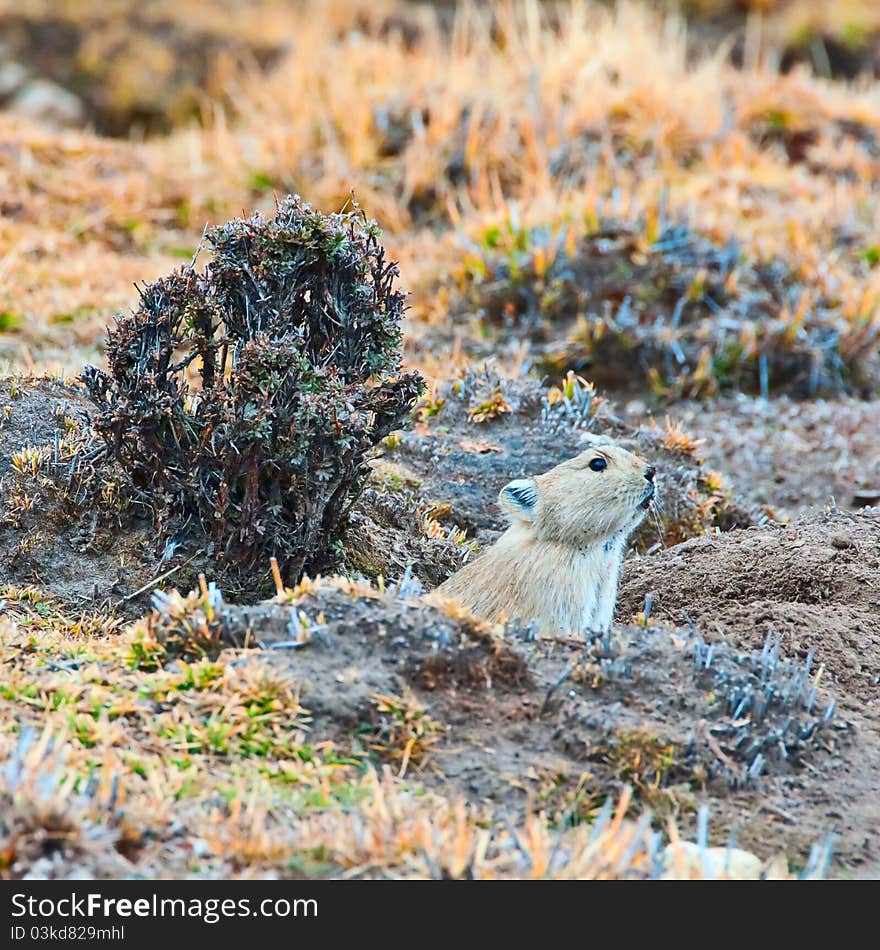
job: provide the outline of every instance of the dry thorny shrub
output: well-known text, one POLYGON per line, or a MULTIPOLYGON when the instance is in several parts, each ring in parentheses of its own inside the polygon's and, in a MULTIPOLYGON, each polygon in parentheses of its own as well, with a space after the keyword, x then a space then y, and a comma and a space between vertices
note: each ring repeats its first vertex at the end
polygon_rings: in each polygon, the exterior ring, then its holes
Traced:
POLYGON ((347 514, 360 489, 365 472, 367 452, 402 422, 422 387, 419 375, 400 373, 400 324, 405 295, 395 287, 397 266, 386 261, 377 226, 357 210, 325 216, 291 196, 278 205, 274 217, 232 221, 205 234, 213 255, 203 274, 189 265, 142 289, 139 308, 117 319, 108 339, 108 372, 88 366, 82 378, 98 410, 92 426, 104 443, 103 454, 89 457, 98 474, 113 465, 121 495, 136 513, 151 516, 162 538, 176 545, 181 532, 203 536, 217 562, 245 571, 274 557, 292 577, 330 563, 347 514))

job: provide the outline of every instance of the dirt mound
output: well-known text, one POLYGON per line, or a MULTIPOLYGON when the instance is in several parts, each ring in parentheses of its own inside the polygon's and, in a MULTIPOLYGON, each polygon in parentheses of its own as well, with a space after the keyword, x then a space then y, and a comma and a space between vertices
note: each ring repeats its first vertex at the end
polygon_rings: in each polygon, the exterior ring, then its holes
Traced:
POLYGON ((94 408, 79 385, 47 377, 0 377, 0 583, 39 586, 73 605, 115 602, 125 611, 140 613, 147 602, 150 581, 168 572, 183 584, 196 583, 198 571, 211 568, 206 560, 189 555, 170 561, 156 546, 156 539, 145 522, 133 522, 125 525, 99 517, 99 512, 87 506, 79 507, 75 497, 49 486, 40 469, 45 461, 54 458, 65 440, 87 428, 94 408), (135 593, 146 584, 141 596, 135 593))
POLYGON ((778 633, 788 654, 804 656, 809 650, 846 692, 862 700, 877 699, 880 678, 880 508, 849 514, 834 510, 819 517, 805 518, 784 526, 773 525, 693 540, 630 564, 625 569, 617 612, 623 618, 643 609, 646 595, 652 595, 652 616, 679 623, 688 619, 710 638, 720 636, 742 648, 756 648, 770 632, 778 633))
POLYGON ((342 729, 349 735, 371 716, 370 697, 401 693, 407 688, 488 689, 526 686, 530 677, 524 659, 482 625, 467 618, 457 618, 422 603, 413 596, 419 586, 408 588, 406 583, 383 596, 375 588, 339 581, 303 583, 287 605, 273 601, 247 607, 222 605, 223 636, 226 641, 239 644, 249 640, 275 652, 277 665, 293 673, 315 723, 315 736, 326 738, 342 729))
POLYGON ((168 631, 203 628, 208 616, 224 643, 260 645, 264 650, 239 655, 238 665, 271 653, 273 670, 293 679, 310 720, 310 742, 332 741, 343 753, 374 755, 404 771, 419 771, 420 782, 445 795, 487 805, 516 821, 536 807, 561 827, 592 819, 604 803, 630 784, 639 802, 660 815, 674 814, 687 829, 699 802, 709 802, 719 843, 736 823, 742 844, 764 854, 776 847, 800 853, 831 830, 841 833, 841 859, 854 865, 877 856, 858 852, 857 830, 866 827, 862 810, 867 790, 849 768, 852 724, 835 713, 835 696, 816 684, 811 664, 781 657, 778 642, 768 641, 762 650, 744 653, 724 643, 710 645, 691 630, 630 626, 594 643, 562 639, 534 641, 520 628, 495 629, 423 604, 410 581, 384 593, 340 579, 305 583, 272 601, 249 607, 228 606, 213 589, 187 598, 159 596, 144 633, 168 643, 168 631), (811 798, 827 794, 840 802, 844 775, 855 805, 836 821, 809 805, 811 798), (779 829, 777 815, 759 806, 769 800, 792 819, 779 829))
POLYGON ((444 524, 460 527, 483 543, 491 542, 508 523, 497 503, 497 494, 509 480, 539 474, 584 450, 593 440, 610 439, 654 462, 658 470, 657 519, 647 518, 635 536, 635 545, 642 552, 661 542, 671 545, 715 527, 728 528, 749 525, 758 517, 726 490, 723 477, 702 465, 695 445, 678 429, 650 429, 627 425, 616 418, 610 406, 573 378, 565 380, 561 389, 547 388, 533 379, 508 379, 484 369, 448 384, 428 400, 421 410, 422 421, 413 431, 404 433, 384 458, 398 478, 408 481, 425 501, 434 506, 434 517, 444 524))
MULTIPOLYGON (((559 638, 536 641, 528 630, 514 624, 500 629, 427 604, 418 597, 419 585, 408 579, 385 592, 341 578, 308 580, 272 600, 244 608, 227 603, 213 586, 199 595, 157 594, 144 628, 148 637, 168 650, 161 661, 181 652, 183 641, 198 636, 193 631, 213 629, 217 647, 250 645, 277 653, 272 667, 285 667, 299 685, 317 738, 356 728, 369 714, 369 697, 411 689, 446 721, 480 731, 479 720, 500 719, 475 746, 444 770, 446 779, 468 773, 468 757, 485 758, 487 734, 509 742, 510 755, 563 755, 575 762, 613 763, 622 736, 635 745, 637 735, 651 744, 663 734, 669 760, 654 777, 656 788, 666 783, 666 770, 723 790, 747 785, 761 774, 788 774, 810 750, 815 736, 834 721, 832 696, 811 687, 811 665, 781 658, 778 642, 769 640, 762 651, 746 654, 722 644, 710 645, 694 632, 658 627, 626 627, 593 642, 559 638), (532 741, 523 742, 523 730, 533 732, 532 741)), ((490 798, 498 797, 497 774, 508 766, 481 764, 485 782, 466 782, 490 798)))

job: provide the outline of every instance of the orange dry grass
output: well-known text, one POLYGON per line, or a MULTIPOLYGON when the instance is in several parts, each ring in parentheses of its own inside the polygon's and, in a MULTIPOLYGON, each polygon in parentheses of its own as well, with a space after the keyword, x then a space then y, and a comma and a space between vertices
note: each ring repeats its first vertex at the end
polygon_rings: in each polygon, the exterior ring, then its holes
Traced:
POLYGON ((630 794, 624 793, 613 815, 606 810, 595 827, 584 826, 562 833, 550 830, 539 815, 528 815, 519 827, 498 824, 463 802, 451 803, 436 795, 416 796, 387 772, 380 778, 373 770, 357 781, 353 807, 334 807, 328 786, 325 806, 299 815, 268 781, 256 779, 249 788, 240 783, 227 790, 201 768, 189 778, 201 793, 193 798, 172 770, 157 766, 145 781, 126 774, 119 757, 107 751, 89 767, 94 780, 84 784, 75 767, 78 756, 64 733, 45 728, 41 734, 30 733, 13 746, 0 740, 0 749, 13 758, 0 780, 0 878, 14 878, 30 870, 49 876, 66 876, 87 869, 116 877, 199 874, 212 877, 258 876, 293 869, 316 875, 381 878, 560 879, 644 878, 652 874, 657 850, 648 820, 635 824, 625 819, 630 794), (212 804, 220 792, 229 804, 212 804))
MULTIPOLYGON (((735 236, 748 254, 784 260, 805 282, 840 299, 852 327, 852 346, 876 332, 880 271, 863 262, 880 224, 874 188, 880 162, 852 138, 839 139, 838 121, 858 122, 869 134, 880 133, 880 95, 875 88, 846 88, 798 74, 735 71, 718 56, 689 66, 682 21, 658 19, 625 1, 616 12, 577 1, 561 5, 561 29, 548 27, 542 4, 503 2, 490 9, 462 6, 450 34, 437 26, 430 12, 395 2, 330 4, 309 0, 294 7, 268 4, 259 19, 270 38, 289 37, 289 53, 269 76, 246 72, 229 81, 235 114, 206 109, 206 125, 145 143, 108 142, 84 133, 53 133, 1 118, 0 186, 11 207, 0 222, 0 313, 11 312, 20 326, 0 335, 0 354, 18 367, 76 367, 93 353, 110 312, 133 301, 132 282, 164 273, 195 249, 202 224, 271 203, 273 191, 297 190, 326 210, 343 205, 353 188, 365 209, 385 226, 391 252, 401 260, 406 283, 414 290, 414 316, 444 319, 444 280, 462 256, 461 235, 477 240, 494 223, 544 224, 576 234, 592 227, 600 214, 655 221, 660 207, 723 241, 735 236), (817 136, 809 164, 791 162, 779 141, 759 138, 767 131, 810 129, 817 136), (584 172, 581 183, 558 178, 555 162, 586 136, 598 136, 599 148, 574 164, 584 172), (386 154, 387 123, 403 131, 393 154, 386 154), (415 29, 406 43, 391 16, 404 17, 415 29), (852 236, 847 246, 836 240, 841 229, 852 236)), ((416 348, 412 355, 438 372, 444 363, 416 348)))

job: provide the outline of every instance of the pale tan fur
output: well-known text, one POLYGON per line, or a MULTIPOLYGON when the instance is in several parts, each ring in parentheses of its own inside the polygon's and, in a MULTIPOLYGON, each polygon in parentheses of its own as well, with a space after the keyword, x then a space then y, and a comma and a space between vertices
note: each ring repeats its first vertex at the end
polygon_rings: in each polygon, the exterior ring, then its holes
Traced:
POLYGON ((458 601, 479 617, 490 620, 518 618, 537 623, 540 634, 580 635, 610 627, 616 601, 619 571, 627 536, 642 521, 653 493, 653 469, 643 459, 619 447, 600 443, 542 475, 509 483, 499 494, 500 503, 512 517, 512 523, 495 545, 442 584, 428 597, 458 601), (597 458, 605 459, 605 470, 592 471, 589 464, 597 458))

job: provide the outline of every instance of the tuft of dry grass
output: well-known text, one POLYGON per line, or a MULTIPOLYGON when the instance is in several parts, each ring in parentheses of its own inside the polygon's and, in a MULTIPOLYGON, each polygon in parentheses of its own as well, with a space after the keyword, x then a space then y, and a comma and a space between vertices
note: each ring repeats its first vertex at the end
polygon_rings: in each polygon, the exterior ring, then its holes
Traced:
POLYGON ((66 735, 45 729, 40 733, 33 729, 22 730, 0 776, 0 878, 5 879, 27 870, 38 875, 69 862, 94 871, 99 868, 105 874, 124 874, 126 863, 119 853, 126 846, 120 828, 110 828, 118 790, 113 783, 91 783, 85 790, 77 789, 77 776, 65 768, 66 735))
POLYGON ((202 576, 200 590, 190 592, 185 598, 176 590, 156 592, 152 597, 154 609, 136 630, 132 643, 132 663, 140 669, 156 668, 169 658, 202 659, 215 659, 229 643, 224 638, 225 631, 218 609, 223 600, 214 584, 208 586, 202 576))
POLYGON ((432 718, 423 705, 416 700, 410 692, 400 696, 377 694, 371 699, 375 709, 376 721, 373 731, 365 737, 368 746, 383 760, 392 764, 401 778, 405 775, 410 765, 419 770, 429 761, 432 746, 436 744, 444 730, 443 724, 432 718))

